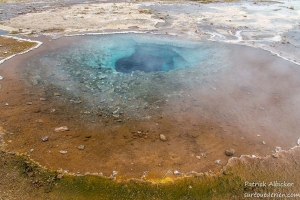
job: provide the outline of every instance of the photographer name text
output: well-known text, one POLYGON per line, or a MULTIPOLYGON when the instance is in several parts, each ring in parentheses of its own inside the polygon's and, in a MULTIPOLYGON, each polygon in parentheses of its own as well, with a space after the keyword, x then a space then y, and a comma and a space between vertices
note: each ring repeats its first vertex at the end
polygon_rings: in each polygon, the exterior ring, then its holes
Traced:
POLYGON ((267 182, 263 181, 253 182, 245 181, 245 184, 243 185, 250 187, 291 187, 295 184, 291 182, 287 182, 283 181, 284 182, 279 181, 275 181, 267 182))

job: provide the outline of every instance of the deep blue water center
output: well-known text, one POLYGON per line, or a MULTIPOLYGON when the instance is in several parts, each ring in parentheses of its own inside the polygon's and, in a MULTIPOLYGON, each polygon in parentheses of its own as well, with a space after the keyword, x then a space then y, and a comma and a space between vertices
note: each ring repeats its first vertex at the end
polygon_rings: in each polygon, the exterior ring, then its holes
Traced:
POLYGON ((158 71, 168 71, 195 65, 205 58, 206 58, 210 51, 205 50, 205 46, 198 42, 187 40, 181 40, 174 36, 168 36, 144 34, 111 34, 109 35, 99 35, 87 37, 79 43, 77 43, 66 52, 63 54, 69 54, 65 57, 71 57, 81 66, 96 69, 111 68, 117 72, 126 73, 131 73, 135 71, 140 71, 148 73, 158 71))
POLYGON ((130 73, 134 71, 138 70, 146 72, 159 71, 168 71, 174 69, 176 61, 187 62, 184 58, 171 49, 169 45, 163 46, 165 45, 146 44, 142 45, 135 45, 135 52, 131 55, 127 57, 121 58, 115 62, 115 67, 116 71, 126 73, 130 73))

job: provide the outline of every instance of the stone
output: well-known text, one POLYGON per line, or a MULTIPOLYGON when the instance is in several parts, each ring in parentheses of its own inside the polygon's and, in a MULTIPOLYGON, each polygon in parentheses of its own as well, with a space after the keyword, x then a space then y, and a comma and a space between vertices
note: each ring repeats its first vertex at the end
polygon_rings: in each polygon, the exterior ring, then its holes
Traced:
POLYGON ((55 91, 54 96, 61 96, 61 94, 56 92, 55 91))
POLYGON ((41 139, 44 143, 45 142, 49 140, 49 136, 44 136, 46 137, 42 137, 41 139))
POLYGON ((62 150, 58 151, 62 154, 67 154, 67 151, 62 150))
POLYGON ((159 135, 161 141, 166 141, 167 139, 165 135, 161 134, 160 133, 160 137, 159 135))
POLYGON ((213 162, 216 164, 220 164, 221 160, 219 159, 213 162))
POLYGON ((228 156, 233 156, 235 152, 235 150, 233 149, 229 149, 231 150, 225 150, 225 155, 228 156))
POLYGON ((282 150, 281 147, 277 146, 276 145, 275 151, 276 153, 281 151, 282 150))
POLYGON ((46 98, 40 98, 40 101, 46 101, 46 98))
POLYGON ((175 175, 180 175, 180 172, 178 170, 174 170, 173 173, 175 175))
POLYGON ((66 126, 61 126, 63 127, 58 127, 53 130, 56 132, 60 132, 69 131, 69 128, 66 126))
POLYGON ((0 80, 3 80, 4 79, 1 75, 0 78, 0 80))
POLYGON ((32 102, 26 102, 26 105, 32 105, 32 102))
POLYGON ((79 145, 77 148, 80 150, 84 150, 85 148, 85 146, 83 145, 79 145))
POLYGON ((65 174, 58 174, 57 177, 57 179, 62 179, 64 175, 65 174))

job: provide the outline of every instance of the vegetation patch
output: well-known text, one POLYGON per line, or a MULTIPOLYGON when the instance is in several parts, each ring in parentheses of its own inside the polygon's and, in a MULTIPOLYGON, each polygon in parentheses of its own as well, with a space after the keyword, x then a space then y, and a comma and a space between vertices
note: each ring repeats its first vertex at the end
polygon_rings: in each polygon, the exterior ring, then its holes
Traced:
POLYGON ((20 40, 8 37, 6 37, 0 36, 0 60, 4 59, 8 57, 25 51, 37 45, 37 43, 35 42, 20 40))

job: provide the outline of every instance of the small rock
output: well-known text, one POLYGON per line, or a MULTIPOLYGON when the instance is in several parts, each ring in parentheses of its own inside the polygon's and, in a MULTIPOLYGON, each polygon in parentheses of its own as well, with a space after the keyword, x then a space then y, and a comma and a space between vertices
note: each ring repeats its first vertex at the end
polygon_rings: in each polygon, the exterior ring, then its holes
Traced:
POLYGON ((67 126, 64 126, 56 128, 53 130, 56 132, 60 132, 69 131, 69 128, 67 126))
POLYGON ((58 152, 62 153, 60 154, 67 154, 67 151, 62 150, 58 152))
MULTIPOLYGON (((300 137, 297 141, 297 145, 300 145, 300 137)), ((1 90, 1 86, 0 88, 1 90)))
POLYGON ((176 175, 180 175, 180 172, 178 170, 174 170, 173 174, 176 175))
POLYGON ((197 159, 201 159, 201 157, 200 156, 196 156, 197 159))
POLYGON ((9 106, 9 104, 7 103, 5 103, 5 106, 9 106))
POLYGON ((83 145, 79 145, 77 148, 80 150, 84 150, 85 148, 85 146, 83 145))
POLYGON ((216 164, 220 164, 221 160, 219 159, 214 162, 216 164))
POLYGON ((55 91, 54 96, 61 96, 61 94, 56 92, 55 91))
POLYGON ((58 174, 57 177, 57 179, 62 179, 64 175, 65 174, 58 174))
POLYGON ((229 149, 231 150, 225 150, 225 155, 229 156, 233 156, 235 152, 235 150, 233 149, 229 149))
POLYGON ((40 98, 40 101, 46 101, 46 98, 40 98))
POLYGON ((41 140, 44 142, 48 141, 49 137, 50 136, 44 136, 46 137, 42 137, 41 140))
POLYGON ((32 105, 32 102, 26 102, 26 105, 32 105))
POLYGON ((3 80, 4 79, 1 75, 0 78, 0 80, 3 80))
POLYGON ((275 158, 279 158, 279 154, 277 153, 271 155, 275 158))
POLYGON ((160 135, 160 140, 162 141, 166 141, 167 139, 165 135, 161 134, 160 135))
POLYGON ((33 152, 34 150, 35 149, 30 149, 29 152, 33 152))
POLYGON ((275 151, 276 153, 281 151, 282 150, 281 147, 277 146, 276 145, 275 151))

